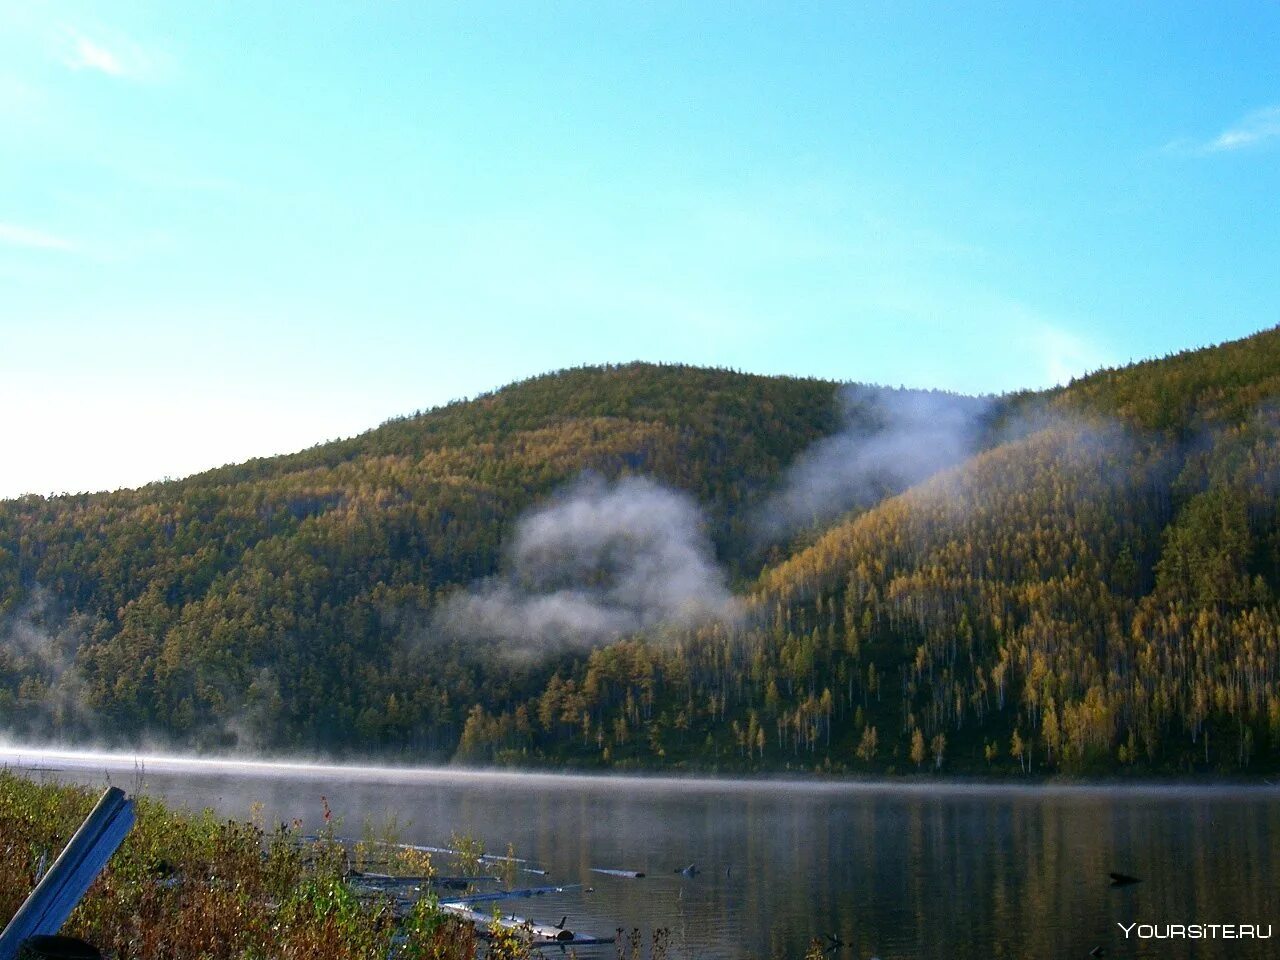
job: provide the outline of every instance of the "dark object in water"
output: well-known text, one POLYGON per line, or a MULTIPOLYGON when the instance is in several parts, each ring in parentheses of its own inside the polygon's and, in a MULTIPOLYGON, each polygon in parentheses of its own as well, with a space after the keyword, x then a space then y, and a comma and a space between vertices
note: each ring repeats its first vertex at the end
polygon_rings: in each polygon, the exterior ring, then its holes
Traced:
POLYGON ((36 935, 23 942, 18 952, 18 960, 102 960, 102 954, 95 946, 77 938, 58 935, 36 935))
POLYGON ((689 865, 683 868, 677 868, 674 872, 687 877, 692 877, 696 875, 700 872, 694 863, 690 863, 689 865))
POLYGON ((826 934, 826 938, 830 944, 825 950, 826 953, 833 953, 848 945, 842 940, 833 934, 826 934))
POLYGON ((1091 949, 1088 956, 1095 958, 1101 958, 1107 954, 1106 948, 1099 945, 1091 949))
POLYGON ((1126 874, 1115 872, 1110 872, 1109 876, 1112 882, 1111 887, 1122 887, 1140 883, 1141 879, 1126 874))

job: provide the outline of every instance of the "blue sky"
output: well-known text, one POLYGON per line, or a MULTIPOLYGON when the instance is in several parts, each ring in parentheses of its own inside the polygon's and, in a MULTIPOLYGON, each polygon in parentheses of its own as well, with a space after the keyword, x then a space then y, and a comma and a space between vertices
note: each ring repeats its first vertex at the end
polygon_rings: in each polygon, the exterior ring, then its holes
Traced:
POLYGON ((1244 335, 1280 321, 1280 4, 980 4, 949 10, 907 4, 37 3, 0 3, 0 470, 0 495, 116 487, 305 446, 551 368, 640 358, 977 392, 1048 385, 1099 367, 1244 335))

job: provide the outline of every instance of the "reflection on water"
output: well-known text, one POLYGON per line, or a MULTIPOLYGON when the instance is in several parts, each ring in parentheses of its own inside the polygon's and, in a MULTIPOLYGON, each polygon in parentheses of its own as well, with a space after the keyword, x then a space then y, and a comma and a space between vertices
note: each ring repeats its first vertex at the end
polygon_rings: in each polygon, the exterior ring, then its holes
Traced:
POLYGON ((518 855, 536 860, 557 883, 580 883, 595 890, 514 904, 517 911, 551 923, 568 913, 570 928, 610 934, 616 927, 669 928, 675 956, 693 958, 798 958, 811 938, 833 936, 845 944, 828 955, 837 958, 1084 958, 1098 945, 1112 957, 1257 958, 1280 956, 1280 867, 1270 838, 1280 826, 1280 792, 1273 789, 1127 788, 1040 789, 610 778, 208 763, 8 751, 0 761, 58 771, 40 774, 99 784, 107 777, 129 789, 140 776, 148 791, 178 804, 244 818, 259 801, 269 819, 319 822, 323 794, 352 834, 394 812, 404 841, 442 845, 453 832, 472 833, 496 853, 514 843, 518 855), (1270 940, 1126 940, 1117 923, 1271 924, 1277 936, 1270 940), (1114 869, 1143 878, 1139 885, 1112 890, 1107 874, 1114 869), (592 867, 644 871, 645 879, 623 879, 594 873, 592 867), (702 871, 691 879, 675 872, 692 862, 702 871))

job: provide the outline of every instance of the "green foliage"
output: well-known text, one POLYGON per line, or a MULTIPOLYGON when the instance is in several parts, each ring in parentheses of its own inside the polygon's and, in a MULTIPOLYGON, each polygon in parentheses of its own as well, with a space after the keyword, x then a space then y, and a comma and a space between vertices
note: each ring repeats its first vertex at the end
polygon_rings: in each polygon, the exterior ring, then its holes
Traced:
POLYGON ((456 925, 439 908, 438 899, 435 894, 428 894, 414 903, 401 925, 402 942, 396 955, 404 960, 446 960, 456 957, 470 958, 474 956, 474 940, 467 950, 459 950, 456 935, 456 925))
POLYGON ((449 837, 449 849, 454 851, 456 863, 463 876, 476 876, 481 873, 482 859, 485 853, 483 841, 469 834, 460 834, 455 832, 449 837))

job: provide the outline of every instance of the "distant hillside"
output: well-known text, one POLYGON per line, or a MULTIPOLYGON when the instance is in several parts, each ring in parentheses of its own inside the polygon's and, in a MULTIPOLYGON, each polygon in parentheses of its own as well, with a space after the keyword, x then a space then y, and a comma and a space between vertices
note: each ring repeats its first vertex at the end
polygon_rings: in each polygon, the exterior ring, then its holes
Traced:
POLYGON ((1090 410, 1112 416, 1135 427, 1181 436, 1205 426, 1217 427, 1247 421, 1260 411, 1271 411, 1280 395, 1280 329, 1271 329, 1247 338, 1211 347, 1185 351, 1166 358, 1141 362, 1119 369, 1102 371, 1075 382, 1057 395, 1054 402, 1066 409, 1090 410))
MULTIPOLYGON (((1099 771, 1126 765, 1183 771, 1280 766, 1280 620, 1277 616, 1280 576, 1280 332, 1270 331, 1246 340, 1097 374, 1033 403, 1009 402, 1004 416, 1028 415, 1018 437, 831 530, 762 576, 756 603, 774 617, 774 628, 754 636, 759 677, 780 676, 808 691, 805 703, 768 711, 786 739, 811 747, 817 728, 834 727, 845 755, 873 729, 879 752, 888 734, 891 760, 900 768, 936 763, 1007 769, 1010 761, 1055 769, 1099 771)), ((770 700, 768 689, 748 692, 749 699, 770 700)))
POLYGON ((378 428, 354 439, 128 492, 0 503, 0 720, 18 736, 158 737, 204 747, 246 746, 502 763, 858 771, 1255 773, 1280 769, 1280 330, 1092 376, 1060 389, 990 401, 690 368, 637 365, 564 371, 378 428), (611 487, 585 505, 562 492, 584 473, 653 478, 630 526, 577 549, 564 569, 556 522, 614 523, 611 487), (673 586, 676 562, 696 564, 712 590, 718 574, 742 597, 737 613, 685 618, 686 593, 658 598, 659 619, 629 614, 673 586), (584 642, 545 643, 588 615, 627 627, 584 642), (706 512, 705 549, 690 525, 693 500, 706 512), (510 641, 539 617, 541 647, 510 641), (440 611, 475 612, 464 630, 440 611))
POLYGON ((707 504, 718 543, 742 541, 746 535, 735 523, 735 506, 769 483, 787 461, 837 423, 833 383, 637 364, 545 375, 471 401, 388 423, 357 438, 131 491, 51 498, 31 497, 0 503, 0 611, 7 615, 6 642, 0 650, 0 717, 20 735, 75 731, 86 723, 115 737, 152 733, 214 745, 242 739, 267 745, 316 749, 357 743, 408 749, 452 750, 470 699, 488 695, 489 681, 453 658, 428 679, 406 672, 403 632, 417 630, 439 591, 493 573, 511 523, 526 506, 587 471, 652 475, 707 504))

